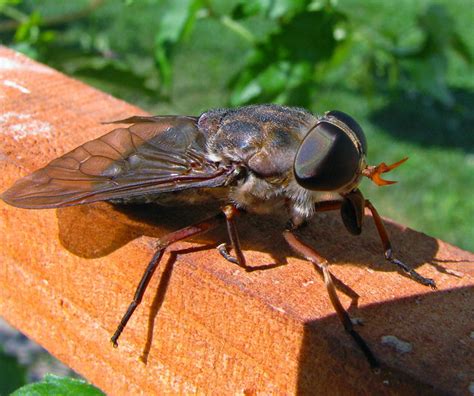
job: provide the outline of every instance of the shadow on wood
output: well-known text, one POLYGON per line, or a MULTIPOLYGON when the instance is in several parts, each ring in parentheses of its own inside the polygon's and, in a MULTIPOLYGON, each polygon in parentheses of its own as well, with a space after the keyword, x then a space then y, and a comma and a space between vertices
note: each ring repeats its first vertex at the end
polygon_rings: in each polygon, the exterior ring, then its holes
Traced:
POLYGON ((320 394, 366 394, 415 395, 445 395, 467 394, 470 382, 474 377, 474 352, 472 337, 467 329, 472 328, 472 319, 474 315, 474 287, 462 287, 457 289, 436 292, 372 305, 361 308, 356 314, 364 319, 365 326, 359 330, 373 348, 377 356, 384 363, 381 374, 375 375, 366 369, 367 376, 374 376, 374 382, 381 386, 378 392, 373 389, 367 389, 367 382, 373 382, 365 379, 359 383, 354 383, 354 378, 360 377, 356 356, 360 353, 354 345, 354 350, 349 352, 341 346, 341 337, 346 337, 335 315, 321 320, 307 322, 301 349, 297 393, 303 395, 313 394, 316 390, 320 394), (390 345, 382 343, 382 337, 392 335, 398 339, 411 345, 412 349, 408 352, 403 352, 390 345), (343 373, 336 375, 335 371, 340 369, 343 361, 343 373), (335 382, 321 379, 334 376, 335 382), (320 328, 325 328, 324 340, 320 328), (453 311, 453 315, 445 314, 453 311))
MULTIPOLYGON (((150 204, 142 205, 119 206, 101 202, 93 204, 70 207, 57 210, 60 241, 67 250, 78 256, 86 258, 99 258, 109 254, 131 241, 142 236, 157 238, 177 229, 187 226, 218 213, 219 205, 204 207, 164 207, 150 204)), ((347 262, 378 271, 396 271, 397 267, 385 262, 381 243, 370 216, 365 216, 363 233, 357 237, 348 234, 339 218, 339 212, 317 214, 313 220, 301 231, 301 235, 332 263, 336 265, 347 262)), ((288 257, 298 257, 287 245, 281 234, 287 219, 283 216, 270 217, 246 214, 237 219, 238 227, 243 249, 269 253, 277 265, 286 264, 288 257)), ((442 262, 434 260, 439 247, 435 238, 425 237, 421 246, 415 236, 417 232, 389 222, 385 222, 396 256, 415 268, 427 262, 432 263, 439 271, 443 272, 442 262)), ((205 245, 213 245, 228 241, 225 225, 188 240, 205 245)))

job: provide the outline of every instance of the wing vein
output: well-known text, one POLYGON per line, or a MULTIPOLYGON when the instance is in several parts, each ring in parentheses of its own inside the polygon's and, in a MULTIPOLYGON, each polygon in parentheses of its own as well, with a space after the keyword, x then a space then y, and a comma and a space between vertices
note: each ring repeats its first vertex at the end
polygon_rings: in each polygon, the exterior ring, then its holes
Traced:
MULTIPOLYGON (((126 160, 126 156, 125 158, 122 153, 118 149, 108 142, 102 139, 104 137, 102 136, 97 139, 99 140, 111 148, 116 152, 117 152, 121 159, 126 160)), ((127 127, 127 130, 129 133, 128 129, 127 127)))

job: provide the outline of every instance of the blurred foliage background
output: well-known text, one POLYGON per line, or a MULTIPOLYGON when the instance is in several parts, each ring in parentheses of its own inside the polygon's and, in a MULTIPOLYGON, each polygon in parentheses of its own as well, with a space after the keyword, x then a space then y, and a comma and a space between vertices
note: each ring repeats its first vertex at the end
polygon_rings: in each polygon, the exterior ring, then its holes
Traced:
POLYGON ((469 250, 474 250, 474 67, 474 3, 470 0, 400 0, 395 2, 367 0, 77 0, 68 2, 56 0, 0 0, 0 42, 27 55, 125 100, 136 104, 155 114, 198 114, 210 108, 269 102, 305 107, 318 114, 330 109, 338 109, 353 115, 365 129, 369 144, 369 161, 374 164, 384 161, 390 163, 407 156, 411 159, 393 176, 401 182, 396 187, 378 188, 365 180, 362 189, 383 215, 469 250))

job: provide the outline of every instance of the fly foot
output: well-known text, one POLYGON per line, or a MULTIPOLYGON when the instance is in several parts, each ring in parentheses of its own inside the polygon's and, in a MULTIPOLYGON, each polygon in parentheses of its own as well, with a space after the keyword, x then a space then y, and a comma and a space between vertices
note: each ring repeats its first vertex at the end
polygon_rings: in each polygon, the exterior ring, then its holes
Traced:
POLYGON ((217 249, 222 256, 227 260, 230 262, 238 265, 244 269, 248 272, 252 270, 252 268, 245 265, 245 263, 242 264, 237 257, 232 256, 229 252, 228 247, 226 243, 223 243, 218 246, 217 245, 217 249))

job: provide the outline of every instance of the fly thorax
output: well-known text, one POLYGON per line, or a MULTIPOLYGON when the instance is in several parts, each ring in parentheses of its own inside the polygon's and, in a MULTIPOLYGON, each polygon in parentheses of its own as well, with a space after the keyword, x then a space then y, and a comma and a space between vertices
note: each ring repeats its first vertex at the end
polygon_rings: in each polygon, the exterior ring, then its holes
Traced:
POLYGON ((245 179, 236 186, 231 188, 230 197, 231 201, 241 208, 253 213, 264 214, 273 212, 283 207, 285 199, 283 189, 281 186, 277 186, 266 181, 251 173, 249 173, 245 179))

